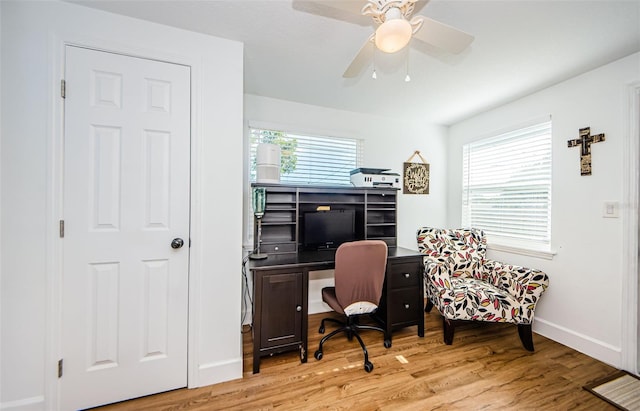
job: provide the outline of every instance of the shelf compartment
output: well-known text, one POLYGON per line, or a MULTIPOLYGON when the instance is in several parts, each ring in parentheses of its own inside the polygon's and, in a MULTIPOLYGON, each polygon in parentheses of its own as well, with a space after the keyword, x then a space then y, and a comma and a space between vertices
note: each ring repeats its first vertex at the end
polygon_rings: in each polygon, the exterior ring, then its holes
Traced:
POLYGON ((367 233, 366 237, 369 239, 375 238, 392 237, 396 238, 396 228, 395 224, 385 224, 383 225, 367 225, 366 229, 367 233))
POLYGON ((295 208, 286 210, 280 209, 273 209, 267 208, 262 221, 263 226, 270 224, 295 224, 296 220, 296 212, 295 208))
POLYGON ((296 224, 292 223, 290 224, 276 224, 272 225, 262 224, 262 243, 291 242, 296 242, 296 224))
POLYGON ((367 209, 370 210, 391 210, 395 211, 396 209, 395 203, 367 203, 367 209))
POLYGON ((294 210, 295 212, 296 207, 296 203, 266 203, 266 211, 279 211, 294 210))
POLYGON ((331 204, 364 204, 365 200, 364 194, 330 193, 332 194, 320 193, 299 193, 299 203, 312 203, 320 205, 331 204))
POLYGON ((282 192, 267 190, 266 195, 266 204, 282 203, 286 203, 290 204, 295 205, 296 200, 296 196, 294 192, 282 192))
POLYGON ((373 193, 369 192, 367 195, 367 203, 370 204, 387 203, 391 203, 395 204, 396 200, 396 193, 373 193))
POLYGON ((367 210, 367 225, 382 224, 396 224, 396 216, 395 212, 387 210, 367 210))

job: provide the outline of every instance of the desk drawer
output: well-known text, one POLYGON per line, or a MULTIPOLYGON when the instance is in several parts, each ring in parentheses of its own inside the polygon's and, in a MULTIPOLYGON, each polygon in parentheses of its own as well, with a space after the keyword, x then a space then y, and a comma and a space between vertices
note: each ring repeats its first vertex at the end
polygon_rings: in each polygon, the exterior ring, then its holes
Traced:
POLYGON ((410 322, 417 323, 422 315, 422 302, 419 294, 415 288, 409 288, 405 289, 402 289, 390 291, 387 310, 389 310, 389 314, 390 322, 392 326, 410 322))
POLYGON ((292 252, 296 252, 296 243, 289 243, 267 244, 263 243, 261 246, 261 253, 271 254, 284 253, 292 252))
POLYGON ((420 259, 397 263, 389 263, 387 271, 387 285, 390 290, 409 287, 415 287, 419 285, 422 280, 422 274, 420 271, 420 259))

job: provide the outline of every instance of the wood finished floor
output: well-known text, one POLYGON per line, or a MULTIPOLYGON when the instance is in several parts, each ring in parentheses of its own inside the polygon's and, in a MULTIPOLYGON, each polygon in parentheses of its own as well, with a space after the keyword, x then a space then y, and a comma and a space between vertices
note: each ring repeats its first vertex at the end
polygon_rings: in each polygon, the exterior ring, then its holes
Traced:
MULTIPOLYGON (((456 329, 453 345, 449 346, 443 344, 441 318, 437 312, 425 315, 425 338, 418 338, 416 326, 394 332, 392 348, 384 349, 380 333, 369 331, 362 334, 375 369, 370 373, 364 372, 362 352, 356 340, 349 342, 344 336, 337 336, 325 344, 323 360, 319 361, 312 357, 321 336, 317 331, 320 320, 329 314, 317 314, 309 316, 309 358, 306 364, 300 364, 296 351, 262 359, 260 374, 252 374, 252 345, 250 332, 244 333, 244 374, 242 379, 195 389, 182 389, 97 408, 102 411, 181 410, 351 410, 614 410, 616 409, 583 389, 583 385, 614 374, 617 370, 612 367, 539 335, 534 334, 535 353, 530 353, 522 347, 515 326, 507 324, 466 324, 456 329), (398 355, 406 359, 406 363, 399 361, 398 355)), ((327 332, 334 328, 328 325, 327 332)))

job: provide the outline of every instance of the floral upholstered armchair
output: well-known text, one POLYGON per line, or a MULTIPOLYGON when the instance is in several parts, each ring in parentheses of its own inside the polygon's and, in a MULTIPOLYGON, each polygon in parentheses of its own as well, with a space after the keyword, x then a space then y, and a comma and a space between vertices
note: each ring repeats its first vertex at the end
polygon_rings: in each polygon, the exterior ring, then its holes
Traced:
POLYGON ((430 312, 434 304, 443 316, 444 340, 446 344, 452 345, 455 321, 462 320, 496 322, 505 322, 517 324, 519 335, 524 347, 533 352, 532 326, 536 304, 549 283, 548 276, 542 271, 502 263, 486 259, 486 238, 482 230, 474 229, 441 229, 424 227, 417 230, 418 250, 424 254, 424 278, 427 297, 426 312, 430 312))

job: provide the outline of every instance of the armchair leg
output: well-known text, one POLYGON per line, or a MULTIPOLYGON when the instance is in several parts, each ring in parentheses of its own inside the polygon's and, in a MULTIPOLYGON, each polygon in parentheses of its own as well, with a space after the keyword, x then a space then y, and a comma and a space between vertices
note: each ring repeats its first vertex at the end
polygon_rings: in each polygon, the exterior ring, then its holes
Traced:
POLYGON ((454 332, 454 324, 452 320, 449 320, 443 317, 443 323, 444 341, 446 345, 451 345, 453 340, 454 332))
POLYGON ((424 311, 428 313, 430 313, 434 306, 434 305, 428 297, 427 300, 424 311))
POLYGON ((532 352, 534 351, 534 348, 532 336, 532 324, 518 324, 518 331, 520 339, 525 349, 532 352))

